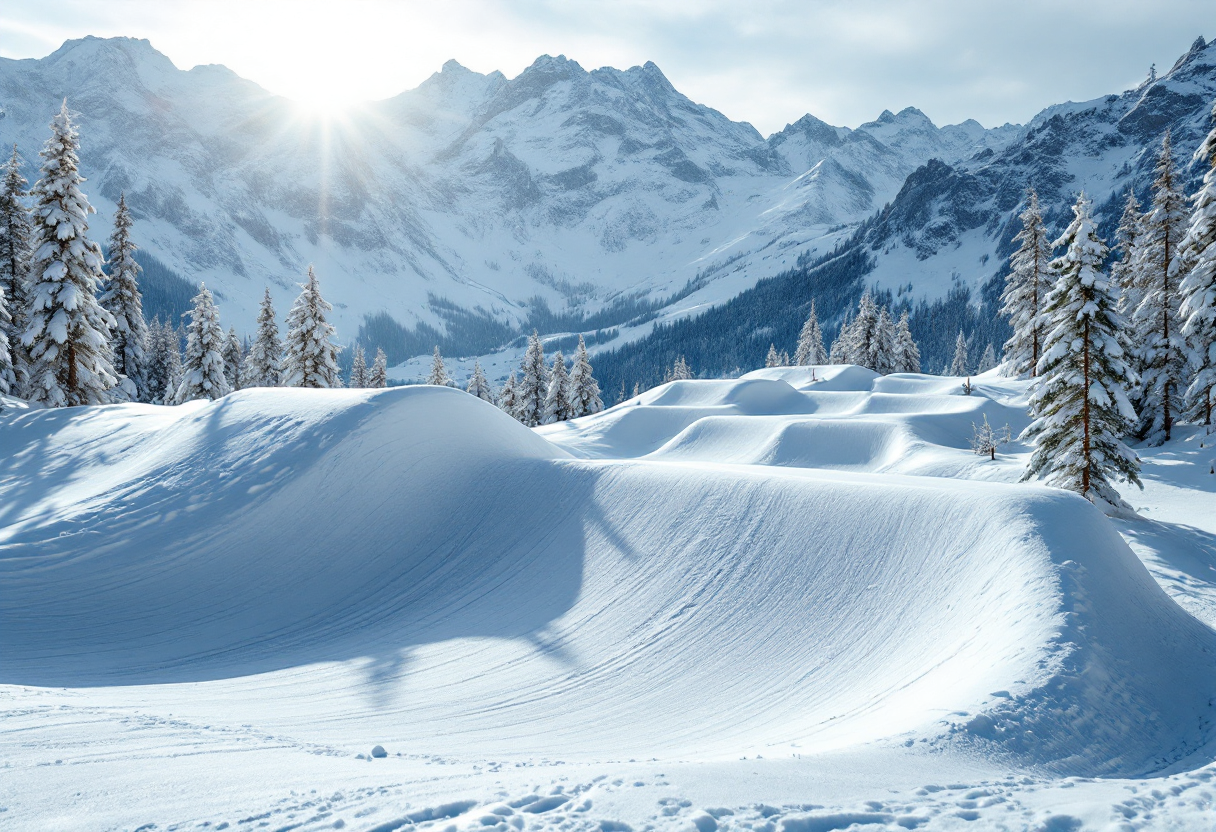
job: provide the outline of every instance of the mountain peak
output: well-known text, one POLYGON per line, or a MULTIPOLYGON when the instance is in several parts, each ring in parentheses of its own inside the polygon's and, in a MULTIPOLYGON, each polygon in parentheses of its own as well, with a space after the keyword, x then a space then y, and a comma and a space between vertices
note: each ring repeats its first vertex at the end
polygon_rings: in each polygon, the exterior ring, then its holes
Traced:
POLYGON ((165 64, 172 67, 170 59, 153 47, 149 40, 144 38, 120 37, 105 38, 89 35, 82 38, 66 40, 61 46, 46 59, 53 63, 69 57, 96 56, 106 54, 121 54, 133 60, 165 64))
POLYGON ((1193 43, 1187 52, 1182 55, 1171 68, 1167 74, 1172 74, 1191 63, 1208 49, 1209 45, 1201 35, 1193 43))
POLYGON ((540 56, 515 79, 516 80, 531 76, 538 76, 551 78, 553 82, 585 75, 586 71, 575 61, 568 59, 565 55, 552 56, 545 54, 540 56))

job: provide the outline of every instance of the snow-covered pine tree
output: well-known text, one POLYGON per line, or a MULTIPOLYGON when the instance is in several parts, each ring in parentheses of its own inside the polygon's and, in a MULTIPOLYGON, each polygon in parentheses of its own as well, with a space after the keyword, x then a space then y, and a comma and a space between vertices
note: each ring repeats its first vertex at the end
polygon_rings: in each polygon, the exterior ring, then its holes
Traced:
POLYGON ((1187 219, 1186 202, 1173 160, 1170 134, 1167 129, 1156 167, 1157 177, 1153 184, 1153 201, 1144 219, 1141 241, 1135 265, 1137 280, 1144 293, 1135 313, 1141 360, 1139 395, 1140 410, 1137 433, 1151 445, 1159 445, 1170 439, 1173 425, 1183 413, 1188 351, 1185 337, 1181 331, 1179 283, 1183 275, 1180 245, 1186 233, 1187 219))
MULTIPOLYGON (((1189 418, 1205 425, 1211 425, 1216 395, 1216 128, 1212 128, 1196 152, 1195 159, 1207 167, 1201 188, 1195 196, 1189 227, 1183 244, 1189 271, 1180 284, 1181 303, 1180 311, 1184 321, 1184 333, 1191 345, 1191 375, 1186 393, 1189 418)), ((1216 104, 1211 115, 1216 119, 1216 104)))
POLYGON ((960 330, 956 339, 956 343, 954 355, 949 369, 946 375, 955 376, 965 376, 969 374, 968 365, 968 359, 967 342, 964 333, 960 330))
POLYGON ((426 381, 427 385, 449 386, 449 380, 444 362, 437 344, 434 348, 432 366, 430 373, 426 381))
POLYGON ((994 349, 992 344, 988 343, 985 348, 978 363, 976 373, 982 373, 986 372, 997 366, 997 362, 994 349))
POLYGON ((228 394, 231 390, 226 373, 224 354, 227 342, 212 295, 204 284, 200 284, 199 292, 193 299, 193 307, 189 313, 191 321, 187 328, 187 343, 180 381, 172 398, 173 404, 181 404, 192 400, 205 398, 215 400, 228 394))
POLYGON ((1118 311, 1129 323, 1143 296, 1136 282, 1136 270, 1134 266, 1139 245, 1143 216, 1133 188, 1129 188, 1127 197, 1116 234, 1116 244, 1114 248, 1119 255, 1119 259, 1110 265, 1111 282, 1120 291, 1118 311))
POLYGON ((234 391, 241 388, 243 375, 244 355, 241 341, 234 327, 230 327, 225 343, 224 352, 225 374, 229 384, 230 390, 234 391))
POLYGON ((479 361, 475 361, 474 369, 466 387, 467 392, 486 402, 494 404, 494 396, 489 383, 480 365, 479 361))
POLYGON ((814 301, 812 301, 809 315, 800 333, 794 358, 794 364, 798 366, 819 365, 827 364, 828 359, 814 301))
POLYGON ((180 386, 184 375, 184 370, 182 358, 182 332, 167 321, 163 328, 166 347, 166 371, 167 385, 162 403, 170 404, 180 386))
POLYGON ((681 380, 688 380, 692 378, 692 372, 683 355, 678 355, 672 367, 670 373, 670 380, 674 381, 681 380))
POLYGON ((147 361, 146 368, 148 402, 161 403, 166 389, 165 360, 162 344, 162 328, 158 314, 147 326, 148 332, 146 350, 147 361))
POLYGON ((1004 373, 1013 377, 1034 377, 1040 355, 1043 334, 1040 319, 1043 300, 1051 290, 1055 276, 1050 272, 1051 249, 1035 189, 1028 188, 1026 206, 1020 217, 1024 227, 1013 240, 1021 244, 1010 258, 1011 269, 1002 296, 1002 313, 1008 316, 1013 333, 1004 346, 1004 373))
POLYGON ((368 370, 364 350, 362 345, 356 345, 352 363, 348 386, 351 388, 364 388, 368 387, 368 370))
MULTIPOLYGON (((1120 334, 1123 341, 1126 359, 1137 380, 1142 369, 1140 361, 1139 339, 1136 333, 1135 312, 1143 297, 1143 293, 1136 264, 1144 218, 1133 188, 1129 188, 1119 226, 1116 231, 1116 249, 1120 258, 1110 266, 1111 283, 1119 293, 1117 310, 1126 324, 1120 334)), ((1139 411, 1141 405, 1138 381, 1129 385, 1127 392, 1133 407, 1139 411)))
POLYGON ((121 193, 114 219, 114 229, 109 241, 109 278, 99 302, 113 316, 115 324, 111 332, 111 343, 114 370, 133 385, 133 398, 138 401, 150 401, 147 390, 146 363, 147 329, 142 310, 142 296, 137 282, 142 269, 134 257, 135 246, 130 235, 132 220, 125 201, 125 194, 121 193))
POLYGON ((545 415, 545 401, 549 385, 548 372, 544 360, 543 345, 535 329, 529 339, 521 370, 521 377, 516 386, 516 417, 524 424, 530 427, 540 425, 545 415))
POLYGON ((1081 193, 1074 208, 1075 218, 1056 245, 1065 247, 1065 253, 1052 264, 1060 278, 1044 303, 1044 340, 1037 381, 1030 398, 1034 421, 1022 434, 1036 445, 1022 481, 1044 476, 1049 484, 1073 490, 1097 504, 1124 505, 1110 481, 1115 476, 1140 486, 1138 459, 1120 440, 1136 415, 1124 391, 1129 373, 1119 332, 1124 324, 1116 309, 1117 296, 1102 268, 1108 250, 1097 235, 1088 200, 1081 193))
POLYGON ((978 455, 989 455, 991 460, 995 460, 995 451, 1002 444, 1008 443, 1011 439, 1011 432, 1008 425, 999 430, 993 428, 988 422, 986 415, 984 413, 982 426, 978 426, 972 423, 973 431, 973 438, 969 441, 973 452, 978 455))
POLYGON ((8 338, 8 331, 12 320, 8 310, 3 287, 0 287, 0 395, 8 395, 15 392, 17 381, 14 369, 14 364, 8 338))
POLYGON ((498 407, 506 413, 514 418, 518 418, 517 413, 518 409, 516 375, 513 370, 498 394, 496 403, 498 407))
POLYGON ((268 288, 266 287, 257 320, 257 332, 245 361, 243 387, 277 387, 281 384, 283 346, 279 336, 272 299, 268 288))
POLYGON ((881 349, 879 332, 880 310, 868 289, 859 300, 857 316, 847 329, 845 344, 846 362, 876 370, 874 364, 881 349))
MULTIPOLYGON (((569 396, 572 418, 575 418, 600 412, 603 408, 599 385, 593 374, 583 336, 580 333, 578 346, 570 377, 570 392, 569 396)), ((622 381, 622 395, 624 390, 622 381)))
POLYGON ((375 389, 382 389, 387 387, 387 359, 385 354, 382 349, 378 347, 373 362, 373 364, 368 376, 368 387, 375 389))
POLYGON ((910 330, 909 315, 906 309, 901 315, 896 329, 895 350, 895 372, 908 373, 917 373, 921 372, 920 361, 920 352, 910 330))
POLYGON ((780 366, 780 360, 774 344, 770 343, 770 347, 768 353, 766 354, 765 365, 766 368, 774 368, 780 366))
POLYGON ((102 267, 104 260, 99 246, 87 238, 87 216, 95 211, 79 188, 84 179, 78 172, 78 135, 65 102, 51 123, 52 135, 42 152, 42 176, 35 186, 35 248, 30 275, 28 319, 22 342, 30 360, 27 398, 51 407, 104 404, 117 381, 112 362, 109 336, 115 320, 97 301, 96 292, 104 278, 102 267))
POLYGON ((11 319, 5 330, 13 363, 16 384, 13 392, 18 395, 26 389, 28 374, 28 357, 22 341, 28 321, 29 291, 33 235, 31 215, 25 204, 27 180, 20 173, 21 161, 15 144, 12 155, 5 167, 3 181, 0 185, 0 288, 4 293, 11 319))
POLYGON ((284 386, 311 388, 335 388, 341 386, 337 362, 338 347, 331 341, 335 328, 327 322, 326 315, 333 308, 321 295, 314 269, 310 264, 306 282, 287 316, 288 333, 286 338, 283 377, 284 386))
POLYGON ((554 355, 552 368, 549 375, 549 379, 544 408, 543 424, 549 424, 569 420, 572 416, 569 395, 569 378, 562 353, 558 350, 554 355))
POLYGON ((880 310, 873 337, 870 344, 869 366, 877 372, 884 375, 895 372, 896 344, 897 333, 895 325, 891 318, 887 307, 883 306, 880 310))
POLYGON ((849 363, 849 348, 850 330, 852 323, 852 309, 846 306, 844 317, 832 342, 829 352, 829 364, 844 364, 849 363))

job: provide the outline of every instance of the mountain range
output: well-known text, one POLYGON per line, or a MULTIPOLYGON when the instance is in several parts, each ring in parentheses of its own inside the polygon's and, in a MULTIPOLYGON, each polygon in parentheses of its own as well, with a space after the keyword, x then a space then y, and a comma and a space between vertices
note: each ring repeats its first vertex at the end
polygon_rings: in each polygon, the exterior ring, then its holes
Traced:
MULTIPOLYGON (((428 352, 434 343, 456 356, 482 356, 492 375, 506 375, 520 335, 535 326, 560 344, 565 333, 587 332, 611 379, 651 381, 670 351, 687 353, 695 368, 714 374, 757 363, 771 340, 786 341, 814 296, 825 298, 824 316, 835 322, 864 286, 873 286, 910 310, 933 361, 939 339, 954 340, 927 304, 963 297, 964 326, 979 348, 1001 336, 978 325, 999 286, 1025 187, 1036 185, 1053 224, 1060 225, 1077 189, 1094 195, 1103 222, 1112 226, 1128 186, 1146 194, 1156 148, 1166 127, 1174 129, 1176 148, 1188 154, 1203 134, 1216 88, 1216 50, 1200 38, 1170 72, 1118 95, 1049 107, 1027 124, 986 129, 973 120, 940 128, 912 106, 849 130, 806 115, 769 137, 679 93, 655 65, 588 71, 565 57, 542 56, 515 78, 474 72, 451 60, 416 89, 330 117, 314 115, 217 65, 181 70, 143 39, 73 39, 45 59, 0 60, 0 140, 19 145, 32 181, 50 117, 64 98, 78 115, 86 189, 98 211, 93 234, 104 240, 117 196, 125 191, 145 258, 151 312, 177 315, 193 284, 203 280, 217 293, 225 323, 250 331, 264 286, 284 313, 309 263, 316 265, 342 341, 384 346, 394 364, 428 352), (712 321, 733 307, 734 330, 715 333, 712 321)), ((398 370, 407 378, 420 363, 414 360, 398 370)))
POLYGON ((94 233, 104 238, 116 199, 125 190, 144 251, 192 284, 204 280, 220 295, 225 320, 248 329, 264 286, 286 305, 308 264, 315 264, 346 340, 371 318, 449 338, 466 331, 464 350, 487 349, 529 325, 598 319, 612 325, 667 307, 676 295, 686 308, 718 302, 793 264, 801 253, 826 250, 841 233, 892 199, 909 175, 932 157, 952 162, 1006 146, 1019 132, 1013 125, 987 131, 974 121, 939 129, 916 108, 886 113, 856 129, 834 127, 808 115, 769 137, 681 95, 653 63, 623 71, 607 68, 588 71, 567 58, 543 56, 515 78, 473 72, 451 60, 416 89, 332 119, 312 115, 218 65, 179 70, 145 39, 75 39, 42 60, 0 60, 0 139, 20 146, 32 181, 47 122, 63 97, 78 114, 87 191, 99 211, 94 233))

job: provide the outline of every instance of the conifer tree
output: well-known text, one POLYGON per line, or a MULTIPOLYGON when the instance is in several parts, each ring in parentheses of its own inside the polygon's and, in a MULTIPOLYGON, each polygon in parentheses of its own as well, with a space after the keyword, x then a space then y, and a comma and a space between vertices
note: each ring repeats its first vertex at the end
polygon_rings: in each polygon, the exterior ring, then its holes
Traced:
POLYGON ((569 420, 572 416, 569 398, 569 378, 562 353, 558 350, 554 355, 553 362, 546 394, 543 424, 549 424, 569 420))
POLYGON ((182 363, 181 378, 172 400, 174 404, 181 404, 192 400, 205 398, 215 400, 228 394, 231 389, 226 375, 224 353, 227 342, 212 295, 204 284, 200 284, 199 293, 194 297, 190 323, 187 327, 187 342, 185 358, 182 363))
POLYGON ((780 359, 774 344, 770 343, 770 347, 766 355, 765 364, 765 368, 774 368, 780 366, 780 359))
POLYGON ((148 332, 146 350, 147 359, 146 368, 147 392, 147 401, 154 403, 163 403, 167 385, 167 357, 165 353, 164 336, 158 314, 147 326, 148 332))
POLYGON ((575 418, 600 412, 603 408, 598 381, 594 377, 583 337, 580 333, 575 360, 570 375, 570 402, 572 418, 575 418))
POLYGON ((100 300, 101 305, 113 316, 115 323, 111 333, 111 344, 114 370, 131 383, 134 401, 149 401, 146 373, 146 348, 148 336, 142 309, 142 297, 138 284, 138 279, 142 269, 134 257, 135 246, 130 235, 132 221, 125 200, 125 194, 121 194, 114 220, 114 229, 109 241, 109 278, 100 300))
POLYGON ((969 374, 968 365, 968 354, 966 338, 961 329, 956 339, 955 352, 949 369, 947 375, 954 376, 965 376, 969 374))
POLYGON ((1005 374, 1015 377, 1034 377, 1040 355, 1043 334, 1040 319, 1043 301, 1052 287, 1055 278, 1050 271, 1051 249, 1039 205, 1036 191, 1031 187, 1027 191, 1027 206, 1020 216, 1024 227, 1013 240, 1021 244, 1011 257, 1011 268, 1002 297, 1002 313, 1008 316, 1013 333, 1004 346, 1005 374))
POLYGON ((1112 264, 1110 270, 1111 282, 1119 290, 1118 312, 1130 323, 1142 297, 1142 293, 1137 283, 1135 266, 1143 217, 1133 188, 1129 188, 1120 222, 1116 232, 1116 243, 1115 248, 1120 258, 1112 264))
POLYGON ((0 185, 0 288, 6 299, 10 320, 4 330, 9 346, 16 381, 13 394, 22 394, 27 386, 28 358, 22 339, 28 323, 29 283, 32 260, 32 245, 33 235, 31 215, 25 204, 27 180, 20 173, 21 162, 14 144, 12 156, 4 169, 3 181, 0 185))
POLYGON ((447 386, 451 385, 438 345, 434 347, 432 367, 426 382, 428 385, 447 386))
POLYGON ((163 327, 165 341, 166 371, 167 385, 162 402, 166 404, 171 403, 173 397, 180 386, 184 375, 181 344, 182 338, 182 332, 167 321, 163 327))
POLYGON ((99 246, 87 238, 87 216, 95 211, 79 188, 84 179, 78 172, 78 136, 65 102, 51 124, 52 135, 42 152, 42 177, 34 187, 35 245, 30 278, 28 321, 21 341, 29 357, 28 399, 52 407, 100 404, 106 402, 117 381, 111 360, 110 335, 115 320, 97 301, 96 292, 103 279, 102 266, 104 260, 99 246))
POLYGON ((281 384, 283 347, 279 335, 272 298, 266 287, 257 320, 257 332, 245 361, 243 387, 277 387, 281 384))
POLYGON ((466 391, 480 399, 492 404, 494 403, 494 396, 489 383, 479 362, 475 360, 475 365, 466 387, 466 391))
POLYGON ((828 353, 828 364, 849 364, 849 329, 850 323, 849 316, 852 310, 845 310, 844 319, 841 323, 836 337, 832 339, 832 348, 828 353))
POLYGON ((351 388, 364 388, 368 387, 368 370, 364 351, 362 345, 356 345, 352 363, 348 386, 351 388))
POLYGON ((243 376, 244 355, 241 341, 234 327, 230 327, 225 343, 224 351, 225 373, 231 391, 240 389, 243 376))
POLYGON ((895 372, 908 373, 920 373, 920 352, 910 330, 909 317, 908 312, 904 310, 896 327, 895 350, 895 372))
POLYGON ((527 350, 522 364, 521 377, 516 386, 516 416, 521 422, 530 427, 540 425, 545 415, 545 402, 549 384, 548 373, 544 359, 543 346, 536 330, 529 338, 527 350))
POLYGON ((827 364, 828 359, 814 301, 812 301, 809 315, 800 333, 793 363, 798 366, 817 365, 827 364))
POLYGON ((978 426, 972 423, 973 431, 973 437, 970 441, 971 449, 978 455, 988 455, 991 460, 995 461, 995 452, 1000 445, 1008 443, 1011 439, 1011 432, 1008 425, 998 431, 989 424, 985 413, 982 425, 978 426))
POLYGON ((876 370, 874 366, 881 348, 879 343, 880 337, 879 332, 880 310, 868 289, 859 300, 857 316, 846 330, 844 345, 846 362, 876 370))
POLYGON ((0 395, 8 395, 16 392, 17 379, 14 370, 14 364, 8 338, 8 331, 12 320, 8 310, 3 288, 0 286, 0 395))
POLYGON ((1119 293, 1117 309, 1125 324, 1119 335, 1123 340, 1125 356, 1132 374, 1127 392, 1129 400, 1137 411, 1141 409, 1140 393, 1138 379, 1143 368, 1140 361, 1139 340, 1136 331, 1135 314, 1144 294, 1139 271, 1136 267, 1144 218, 1133 188, 1129 188, 1119 226, 1116 231, 1116 249, 1120 258, 1111 265, 1110 276, 1112 285, 1119 293))
POLYGON ((991 343, 988 342, 977 366, 977 373, 983 373, 988 371, 997 366, 997 362, 994 349, 991 343))
MULTIPOLYGON (((668 371, 666 381, 688 380, 692 378, 692 372, 683 355, 678 355, 671 369, 668 371)), ((637 395, 637 390, 634 394, 637 395)))
POLYGON ((869 366, 877 372, 884 375, 895 371, 896 339, 897 335, 895 325, 891 319, 888 309, 884 306, 880 310, 870 348, 869 366))
POLYGON ((497 406, 506 413, 514 418, 518 418, 517 414, 518 406, 516 387, 516 375, 513 370, 501 389, 497 398, 497 406))
POLYGON ((1135 313, 1141 360, 1139 399, 1141 409, 1137 433, 1151 445, 1159 445, 1170 439, 1172 427, 1184 410, 1183 396, 1186 388, 1187 344, 1181 329, 1179 284, 1183 275, 1180 245, 1186 232, 1187 216, 1185 201, 1172 156, 1170 134, 1167 129, 1156 168, 1157 177, 1153 185, 1153 201, 1144 219, 1142 238, 1135 266, 1138 281, 1144 293, 1135 313))
MULTIPOLYGON (((1212 128, 1196 152, 1195 159, 1206 166, 1203 184, 1195 197, 1188 231, 1183 245, 1189 270, 1179 287, 1182 300, 1180 311, 1184 321, 1184 333, 1190 341, 1192 349, 1191 365, 1192 371, 1186 393, 1189 417, 1205 425, 1212 425, 1212 413, 1216 397, 1216 128, 1212 128)), ((1211 115, 1216 119, 1216 104, 1211 115)))
POLYGON ((377 348, 377 350, 370 373, 368 377, 368 387, 375 389, 382 389, 387 387, 387 359, 385 354, 381 348, 377 348))
POLYGON ((1108 250, 1098 237, 1088 201, 1082 193, 1074 208, 1075 218, 1057 244, 1066 250, 1052 265, 1060 277, 1044 304, 1045 335, 1038 379, 1030 398, 1034 421, 1022 434, 1036 445, 1022 481, 1043 476, 1049 484, 1073 490, 1097 504, 1124 505, 1110 481, 1116 476, 1139 486, 1139 461, 1120 439, 1136 415, 1124 391, 1129 374, 1119 332, 1124 323, 1116 311, 1116 294, 1102 268, 1108 250))
POLYGON ((283 385, 310 388, 335 388, 341 385, 336 359, 338 347, 331 341, 335 328, 327 322, 326 315, 333 307, 322 298, 313 266, 309 266, 307 280, 287 317, 288 334, 286 339, 283 380, 283 385))

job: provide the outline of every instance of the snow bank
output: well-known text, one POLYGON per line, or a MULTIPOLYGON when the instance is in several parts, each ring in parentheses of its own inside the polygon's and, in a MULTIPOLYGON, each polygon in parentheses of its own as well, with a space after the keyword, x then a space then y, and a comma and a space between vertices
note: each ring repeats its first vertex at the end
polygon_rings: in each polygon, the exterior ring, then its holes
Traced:
MULTIPOLYGON (((577 450, 582 432, 633 450, 663 448, 647 460, 579 460, 466 393, 432 387, 365 391, 247 390, 212 404, 32 412, 6 418, 0 449, 13 462, 0 484, 1 684, 99 687, 89 695, 108 702, 133 683, 139 700, 209 724, 252 724, 313 747, 384 748, 469 759, 708 760, 797 755, 884 741, 940 750, 959 749, 1065 772, 1139 774, 1212 759, 1216 636, 1161 592, 1104 516, 1076 496, 1045 488, 772 466, 806 464, 863 470, 892 465, 918 443, 916 414, 814 422, 817 391, 798 392, 788 380, 751 378, 735 382, 679 382, 548 435, 577 450), (721 465, 732 457, 766 465, 721 465)), ((946 423, 1005 406, 973 395, 946 423)), ((957 398, 912 390, 925 406, 957 398)), ((875 397, 899 394, 839 390, 821 394, 875 397)))

